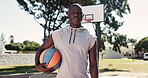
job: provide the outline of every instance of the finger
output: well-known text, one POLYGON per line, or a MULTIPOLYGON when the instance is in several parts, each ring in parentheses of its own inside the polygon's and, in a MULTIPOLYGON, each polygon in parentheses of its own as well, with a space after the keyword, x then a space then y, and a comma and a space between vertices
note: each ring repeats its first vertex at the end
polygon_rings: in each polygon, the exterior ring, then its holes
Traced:
POLYGON ((44 67, 42 72, 46 73, 50 73, 54 71, 55 70, 45 68, 44 67))
POLYGON ((43 72, 48 73, 50 73, 54 71, 55 70, 48 69, 43 72))
POLYGON ((44 66, 42 65, 46 65, 46 63, 42 63, 38 65, 44 66))
POLYGON ((45 68, 46 67, 46 63, 41 63, 40 66, 41 67, 45 68))

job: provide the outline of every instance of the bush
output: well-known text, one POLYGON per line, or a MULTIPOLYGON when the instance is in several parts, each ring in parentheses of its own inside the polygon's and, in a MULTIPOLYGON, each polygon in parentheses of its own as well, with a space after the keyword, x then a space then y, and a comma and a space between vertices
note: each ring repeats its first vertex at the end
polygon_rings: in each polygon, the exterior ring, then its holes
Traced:
POLYGON ((18 41, 18 43, 14 43, 6 44, 5 47, 7 50, 11 50, 24 51, 37 51, 40 46, 40 44, 36 42, 27 40, 26 39, 23 43, 19 43, 18 41))
POLYGON ((148 37, 146 37, 142 39, 135 45, 135 50, 137 51, 141 51, 148 52, 148 37))

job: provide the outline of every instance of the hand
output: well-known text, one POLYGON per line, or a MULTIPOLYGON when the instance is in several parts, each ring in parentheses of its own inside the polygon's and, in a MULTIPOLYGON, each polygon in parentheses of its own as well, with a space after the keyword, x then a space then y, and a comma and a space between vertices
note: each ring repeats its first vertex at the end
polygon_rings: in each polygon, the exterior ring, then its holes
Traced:
POLYGON ((35 69, 38 71, 46 73, 50 73, 54 71, 52 68, 50 69, 45 68, 46 63, 45 65, 45 63, 41 63, 41 64, 35 66, 35 69))

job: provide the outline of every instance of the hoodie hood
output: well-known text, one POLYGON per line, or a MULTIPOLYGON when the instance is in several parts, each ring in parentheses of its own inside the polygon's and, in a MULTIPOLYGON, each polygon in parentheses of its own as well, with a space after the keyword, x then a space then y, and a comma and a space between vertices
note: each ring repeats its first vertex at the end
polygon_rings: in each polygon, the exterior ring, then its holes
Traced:
POLYGON ((71 39, 73 44, 74 43, 76 38, 76 33, 78 32, 80 32, 86 29, 82 26, 78 28, 74 28, 70 26, 68 26, 68 30, 70 30, 71 34, 70 32, 69 39, 69 45, 71 43, 71 39), (72 38, 72 37, 73 35, 73 39, 70 38, 72 38))
POLYGON ((74 28, 70 26, 68 26, 68 29, 71 30, 75 31, 75 29, 78 33, 79 32, 83 30, 84 30, 86 29, 82 26, 78 28, 74 28))

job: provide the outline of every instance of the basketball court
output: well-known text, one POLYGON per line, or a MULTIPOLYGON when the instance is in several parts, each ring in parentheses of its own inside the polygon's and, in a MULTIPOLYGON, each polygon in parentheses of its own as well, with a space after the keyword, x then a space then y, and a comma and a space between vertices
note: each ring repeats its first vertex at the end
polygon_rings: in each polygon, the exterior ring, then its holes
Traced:
MULTIPOLYGON (((36 74, 29 77, 30 78, 56 78, 56 73, 46 74, 48 73, 44 73, 40 74, 36 74)), ((122 76, 118 75, 120 76, 116 75, 109 75, 111 76, 107 75, 106 76, 101 73, 99 77, 100 78, 143 78, 141 77, 133 77, 135 76, 131 77, 126 76, 122 76)), ((90 78, 90 77, 89 76, 89 78, 90 78)))

